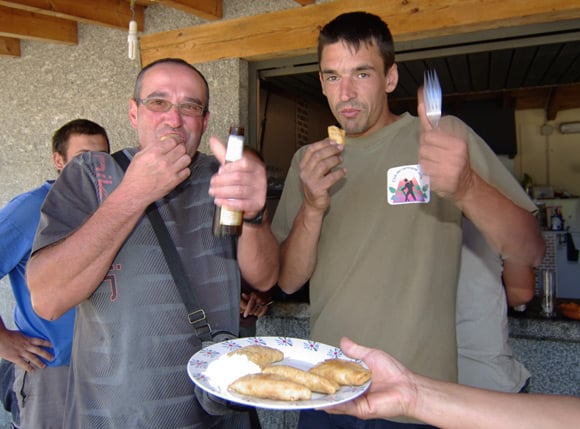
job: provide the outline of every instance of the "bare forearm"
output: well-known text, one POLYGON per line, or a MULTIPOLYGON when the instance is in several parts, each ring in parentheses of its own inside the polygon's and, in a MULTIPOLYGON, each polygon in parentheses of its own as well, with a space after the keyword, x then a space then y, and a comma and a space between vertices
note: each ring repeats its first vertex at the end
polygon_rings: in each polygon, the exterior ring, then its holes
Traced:
POLYGON ((576 425, 580 416, 580 399, 571 397, 548 395, 522 395, 510 393, 493 392, 454 384, 419 378, 417 400, 417 405, 413 412, 413 416, 432 425, 446 429, 466 429, 470 428, 485 429, 547 428, 562 427, 572 427, 576 425))
POLYGON ((261 291, 266 291, 276 284, 278 278, 280 261, 279 254, 279 245, 276 239, 272 233, 268 222, 261 225, 256 225, 244 224, 243 231, 238 243, 238 260, 242 275, 247 282, 255 289, 261 291))
POLYGON ((533 269, 529 266, 525 265, 516 264, 509 260, 505 260, 502 277, 505 286, 507 301, 510 306, 516 306, 528 303, 533 297, 535 290, 535 277, 533 269))
POLYGON ((105 277, 116 254, 144 211, 144 207, 135 204, 116 191, 111 194, 91 217, 77 230, 64 240, 41 249, 32 256, 27 267, 27 279, 34 309, 40 316, 49 320, 54 320, 91 295, 105 277))
POLYGON ((280 249, 281 259, 279 285, 282 290, 289 294, 297 292, 310 278, 316 266, 318 243, 322 226, 323 213, 309 210, 303 206, 299 211, 296 217, 290 234, 282 244, 280 249))
POLYGON ((496 251, 501 255, 504 260, 512 259, 519 264, 531 266, 537 266, 541 263, 545 249, 545 244, 535 217, 530 213, 515 204, 495 188, 487 183, 474 173, 472 183, 467 192, 456 202, 467 217, 476 225, 496 251))

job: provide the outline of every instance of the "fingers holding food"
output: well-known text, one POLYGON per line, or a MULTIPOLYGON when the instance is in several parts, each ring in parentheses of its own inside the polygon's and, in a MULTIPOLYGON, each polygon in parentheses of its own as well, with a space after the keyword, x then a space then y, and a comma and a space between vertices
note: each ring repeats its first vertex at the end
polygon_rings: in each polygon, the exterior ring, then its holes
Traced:
POLYGON ((346 137, 345 130, 342 129, 336 126, 332 125, 333 126, 328 126, 327 130, 329 138, 337 143, 342 145, 346 144, 346 137))

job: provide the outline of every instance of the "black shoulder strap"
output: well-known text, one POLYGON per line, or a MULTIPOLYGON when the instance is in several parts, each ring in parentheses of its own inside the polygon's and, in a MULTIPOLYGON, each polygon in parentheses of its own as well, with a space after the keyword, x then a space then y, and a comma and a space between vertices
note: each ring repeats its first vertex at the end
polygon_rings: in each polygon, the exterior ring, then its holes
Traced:
POLYGON ((124 152, 123 150, 119 150, 119 151, 113 153, 112 156, 120 167, 121 167, 123 171, 126 171, 130 163, 130 160, 124 152))
MULTIPOLYGON (((196 334, 203 342, 211 339, 211 326, 207 320, 205 311, 199 305, 184 269, 179 255, 167 228, 157 208, 157 204, 154 201, 146 210, 149 220, 152 225, 178 290, 186 307, 188 321, 194 327, 196 334)), ((131 161, 122 150, 111 155, 125 172, 131 161)))

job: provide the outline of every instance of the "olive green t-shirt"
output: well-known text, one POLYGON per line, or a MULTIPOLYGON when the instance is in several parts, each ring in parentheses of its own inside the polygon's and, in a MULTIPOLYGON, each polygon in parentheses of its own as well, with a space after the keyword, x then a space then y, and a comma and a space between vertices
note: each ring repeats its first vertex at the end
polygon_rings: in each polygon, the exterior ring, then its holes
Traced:
MULTIPOLYGON (((331 189, 331 205, 324 219, 318 250, 318 261, 310 283, 311 318, 310 331, 312 340, 338 346, 340 337, 345 335, 364 345, 385 350, 401 361, 412 370, 427 376, 452 381, 457 380, 457 348, 455 334, 455 302, 462 241, 460 210, 450 201, 430 193, 430 202, 390 204, 392 183, 388 183, 388 171, 397 172, 400 166, 417 165, 420 125, 418 119, 405 113, 398 120, 370 136, 348 139, 343 154, 343 165, 347 170, 346 177, 331 189)), ((306 148, 302 148, 294 156, 272 226, 278 240, 283 241, 289 233, 303 197, 299 174, 299 162, 306 148)), ((505 168, 485 143, 469 129, 469 150, 472 167, 485 179, 507 195, 515 182, 505 168)), ((451 124, 460 124, 457 118, 445 117, 451 124)), ((420 196, 416 189, 414 197, 420 196)))

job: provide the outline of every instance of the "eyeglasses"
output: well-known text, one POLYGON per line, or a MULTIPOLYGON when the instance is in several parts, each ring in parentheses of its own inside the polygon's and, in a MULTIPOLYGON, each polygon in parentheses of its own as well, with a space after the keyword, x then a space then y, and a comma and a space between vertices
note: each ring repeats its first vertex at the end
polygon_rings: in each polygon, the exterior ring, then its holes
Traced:
POLYGON ((176 107, 180 113, 186 116, 196 117, 203 116, 205 112, 205 107, 199 104, 192 102, 177 103, 175 104, 167 100, 159 98, 146 98, 144 99, 136 99, 136 102, 144 105, 149 110, 153 112, 168 112, 172 107, 176 107))

